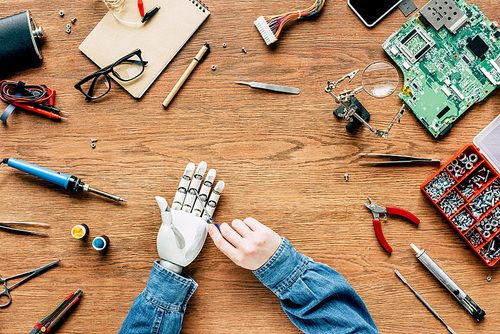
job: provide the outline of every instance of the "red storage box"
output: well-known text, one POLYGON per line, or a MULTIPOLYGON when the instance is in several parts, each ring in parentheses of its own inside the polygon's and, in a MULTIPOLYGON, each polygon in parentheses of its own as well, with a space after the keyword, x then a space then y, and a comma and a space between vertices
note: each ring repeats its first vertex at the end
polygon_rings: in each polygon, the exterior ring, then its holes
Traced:
POLYGON ((421 189, 450 223, 488 266, 494 266, 500 259, 500 124, 500 116, 499 116, 474 138, 474 145, 468 144, 456 154, 442 167, 421 185, 421 189))

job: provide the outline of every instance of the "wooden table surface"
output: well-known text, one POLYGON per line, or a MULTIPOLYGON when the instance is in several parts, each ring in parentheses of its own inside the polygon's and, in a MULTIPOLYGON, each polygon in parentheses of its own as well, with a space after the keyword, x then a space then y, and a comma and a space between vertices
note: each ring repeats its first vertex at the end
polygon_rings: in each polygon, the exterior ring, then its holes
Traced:
MULTIPOLYGON (((73 195, 53 185, 7 167, 0 168, 0 220, 31 221, 50 223, 48 238, 0 232, 0 273, 5 278, 62 258, 60 265, 12 291, 13 305, 0 311, 1 334, 25 333, 65 297, 80 287, 84 292, 83 299, 58 333, 117 333, 135 297, 144 289, 153 261, 157 259, 156 236, 161 221, 154 195, 162 195, 171 203, 186 163, 205 161, 227 183, 214 218, 220 223, 251 215, 289 239, 299 251, 338 270, 360 294, 382 333, 446 333, 445 329, 394 274, 396 267, 457 333, 498 333, 500 275, 497 268, 488 268, 452 228, 420 190, 420 185, 436 170, 436 166, 402 167, 374 167, 358 165, 361 151, 433 157, 446 162, 500 113, 500 90, 495 91, 486 100, 472 107, 442 140, 435 140, 408 110, 386 139, 375 138, 365 127, 356 135, 347 134, 344 123, 331 116, 336 103, 324 91, 325 84, 373 61, 389 59, 380 46, 406 19, 397 9, 373 29, 366 28, 343 1, 327 1, 321 13, 314 18, 287 25, 276 44, 267 47, 252 23, 257 17, 306 8, 313 1, 214 1, 208 4, 212 14, 142 98, 137 101, 113 82, 109 97, 89 104, 72 85, 97 69, 77 48, 107 11, 102 1, 0 1, 0 13, 5 16, 29 9, 45 31, 42 66, 13 74, 8 79, 48 85, 57 90, 56 107, 69 112, 68 121, 55 122, 27 112, 16 111, 5 126, 0 124, 2 158, 13 157, 78 176, 92 186, 127 198, 128 204, 115 203, 91 194, 73 195), (426 250, 488 314, 479 324, 420 263, 409 246, 411 242, 426 250), (422 221, 418 227, 393 215, 383 226, 384 234, 394 250, 391 256, 382 249, 375 236, 370 212, 362 204, 368 195, 378 204, 402 207, 415 213, 422 221), (205 41, 212 45, 212 52, 188 80, 166 111, 160 104, 205 41), (77 223, 88 224, 92 238, 105 233, 112 242, 108 253, 104 256, 93 250, 90 243, 71 239, 70 228, 77 223), (301 88, 300 95, 280 95, 233 84, 235 80, 268 82, 301 88), (64 28, 73 16, 78 18, 69 36, 64 28), (91 137, 99 140, 95 149, 90 148, 91 137)), ((187 307, 182 333, 299 333, 286 317, 277 298, 249 272, 238 267, 217 250, 209 238, 197 259, 186 270, 200 285, 187 307)), ((385 128, 402 103, 395 94, 379 101, 362 94, 359 98, 372 114, 371 126, 385 128)), ((500 3, 496 0, 475 1, 490 19, 499 19, 500 3)), ((419 9, 428 1, 416 0, 419 9)))

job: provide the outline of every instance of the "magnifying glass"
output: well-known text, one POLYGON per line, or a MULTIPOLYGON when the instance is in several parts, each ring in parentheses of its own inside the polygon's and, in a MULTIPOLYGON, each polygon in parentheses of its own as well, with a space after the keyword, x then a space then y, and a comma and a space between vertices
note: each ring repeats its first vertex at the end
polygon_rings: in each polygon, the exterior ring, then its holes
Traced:
POLYGON ((354 90, 354 94, 364 91, 374 98, 384 98, 394 93, 399 83, 399 74, 396 68, 391 64, 385 61, 375 61, 366 66, 362 74, 362 86, 354 90))

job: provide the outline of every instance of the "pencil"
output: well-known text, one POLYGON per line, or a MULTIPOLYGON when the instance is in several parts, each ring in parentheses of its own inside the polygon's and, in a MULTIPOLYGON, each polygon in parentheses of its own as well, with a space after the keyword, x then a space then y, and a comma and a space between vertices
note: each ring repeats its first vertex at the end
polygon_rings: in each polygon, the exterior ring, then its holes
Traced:
POLYGON ((201 49, 190 64, 186 70, 167 97, 163 102, 163 106, 166 108, 175 96, 176 94, 190 75, 194 69, 199 63, 210 48, 208 43, 205 43, 201 49))

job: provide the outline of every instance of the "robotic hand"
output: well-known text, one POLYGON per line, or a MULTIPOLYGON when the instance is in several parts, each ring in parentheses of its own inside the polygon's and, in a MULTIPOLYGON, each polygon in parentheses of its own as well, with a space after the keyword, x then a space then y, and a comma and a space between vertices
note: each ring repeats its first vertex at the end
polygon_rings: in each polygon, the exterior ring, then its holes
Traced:
POLYGON ((160 265, 176 273, 180 274, 183 268, 191 263, 201 251, 207 236, 208 220, 211 219, 216 207, 221 193, 225 185, 223 181, 218 182, 210 195, 210 191, 217 173, 213 168, 209 170, 202 185, 202 178, 207 168, 206 162, 202 161, 197 168, 195 173, 195 163, 189 163, 186 168, 182 177, 171 208, 163 197, 157 196, 155 197, 161 212, 162 222, 157 238, 157 247, 160 258, 160 265))

